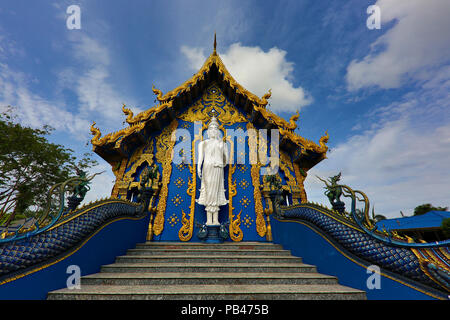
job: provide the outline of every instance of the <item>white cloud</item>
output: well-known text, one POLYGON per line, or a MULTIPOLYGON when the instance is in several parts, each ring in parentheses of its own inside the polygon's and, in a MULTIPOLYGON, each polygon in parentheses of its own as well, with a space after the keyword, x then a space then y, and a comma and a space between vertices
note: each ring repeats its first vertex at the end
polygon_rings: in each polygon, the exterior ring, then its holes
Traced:
POLYGON ((110 63, 110 55, 106 47, 102 46, 98 41, 90 37, 85 34, 81 34, 78 38, 72 37, 73 47, 73 53, 75 57, 87 64, 94 66, 99 64, 101 65, 108 66, 110 63))
POLYGON ((112 123, 120 123, 123 118, 123 114, 121 110, 121 105, 125 102, 122 97, 120 97, 108 82, 109 73, 102 65, 88 70, 77 79, 75 90, 78 96, 80 103, 80 111, 87 115, 94 111, 96 111, 99 115, 104 117, 112 123))
POLYGON ((45 125, 50 125, 56 129, 66 131, 74 135, 75 139, 84 139, 88 137, 89 133, 86 128, 89 128, 90 124, 84 119, 68 111, 66 106, 63 102, 57 101, 52 101, 32 92, 29 88, 27 76, 20 72, 11 70, 6 64, 0 64, 0 104, 3 108, 8 105, 15 106, 18 110, 18 120, 23 124, 36 128, 45 125))
MULTIPOLYGON (((79 111, 81 115, 92 120, 94 119, 101 126, 106 125, 109 129, 113 128, 117 130, 117 124, 121 124, 124 118, 121 108, 122 104, 133 105, 134 100, 119 91, 116 84, 111 77, 110 73, 111 63, 111 58, 108 49, 96 40, 84 34, 81 34, 77 37, 72 37, 71 42, 73 46, 73 53, 77 63, 77 69, 71 67, 58 71, 59 85, 73 91, 77 95, 79 103, 79 111)), ((135 113, 143 111, 136 108, 132 108, 135 113)))
MULTIPOLYGON (((117 130, 124 119, 121 109, 122 103, 132 104, 132 100, 126 98, 119 93, 112 82, 109 71, 111 60, 108 50, 97 41, 81 33, 78 37, 70 37, 71 49, 66 51, 74 55, 77 67, 69 67, 56 71, 57 81, 51 96, 45 97, 31 89, 31 83, 36 80, 29 74, 13 69, 6 63, 0 63, 0 103, 3 107, 9 105, 15 106, 19 111, 21 123, 35 127, 41 127, 47 123, 59 131, 65 131, 77 140, 84 140, 90 137, 89 127, 94 119, 105 130, 117 130), (63 90, 71 90, 77 97, 80 105, 75 105, 71 102, 65 100, 62 94, 63 90)), ((141 112, 138 108, 132 108, 135 113, 141 112)))
MULTIPOLYGON (((365 121, 367 130, 350 138, 345 142, 336 146, 329 155, 329 159, 325 160, 311 171, 311 175, 330 176, 342 170, 343 177, 342 182, 356 189, 364 191, 375 205, 375 212, 390 217, 398 217, 400 210, 411 216, 415 207, 424 203, 431 203, 436 206, 450 206, 450 192, 448 186, 450 175, 448 168, 450 161, 450 68, 448 64, 450 56, 450 39, 445 31, 450 30, 450 2, 443 0, 380 0, 375 3, 381 7, 382 29, 388 22, 396 22, 392 27, 372 44, 372 52, 360 61, 353 60, 347 68, 347 85, 349 90, 356 90, 366 87, 376 86, 383 89, 398 88, 415 81, 416 85, 398 101, 372 111, 367 115, 370 120, 365 121)), ((310 200, 327 203, 321 190, 322 185, 313 177, 307 179, 310 200)))
POLYGON ((346 80, 349 90, 356 90, 364 87, 375 86, 382 88, 398 88, 409 79, 420 79, 422 72, 438 67, 444 63, 449 62, 450 54, 450 38, 447 33, 450 28, 450 2, 446 0, 379 0, 375 3, 381 8, 382 28, 392 21, 396 24, 372 44, 372 52, 360 61, 353 60, 348 67, 346 80))
POLYGON ((326 159, 310 171, 306 184, 309 200, 324 203, 328 202, 323 193, 323 184, 316 179, 315 174, 325 178, 342 171, 342 183, 361 191, 365 192, 375 207, 375 213, 383 214, 389 217, 398 217, 400 211, 412 216, 414 207, 424 203, 431 203, 436 206, 450 206, 450 192, 448 185, 450 174, 448 167, 450 159, 450 80, 437 86, 406 94, 403 99, 397 103, 393 103, 370 114, 369 117, 377 119, 375 125, 369 126, 366 131, 354 136, 333 148, 326 159))
MULTIPOLYGON (((276 112, 285 111, 290 112, 298 110, 312 102, 312 97, 301 87, 295 87, 292 81, 292 73, 294 69, 294 64, 286 60, 286 51, 274 47, 266 52, 258 47, 249 47, 243 46, 239 43, 234 43, 223 53, 219 53, 222 60, 230 73, 234 78, 238 82, 246 89, 260 97, 272 89, 272 95, 270 101, 270 109, 276 112)), ((203 49, 183 46, 181 50, 188 60, 191 68, 196 71, 200 68, 206 59, 203 49)))
POLYGON ((311 170, 309 179, 305 181, 310 201, 320 202, 328 205, 327 200, 321 190, 322 184, 315 180, 315 174, 322 177, 326 177, 337 174, 337 171, 342 171, 342 183, 348 185, 353 188, 365 192, 376 209, 376 213, 392 217, 399 216, 400 211, 411 215, 415 207, 424 203, 432 203, 433 205, 450 206, 450 193, 448 189, 448 183, 450 176, 447 167, 450 162, 450 130, 446 127, 439 127, 425 134, 413 130, 403 123, 398 123, 373 133, 354 137, 345 143, 335 148, 324 163, 311 170), (436 144, 430 144, 428 140, 434 140, 436 144))
POLYGON ((193 48, 185 46, 181 46, 181 52, 185 55, 189 62, 191 70, 197 70, 201 68, 206 59, 206 57, 204 53, 204 49, 200 48, 193 48))

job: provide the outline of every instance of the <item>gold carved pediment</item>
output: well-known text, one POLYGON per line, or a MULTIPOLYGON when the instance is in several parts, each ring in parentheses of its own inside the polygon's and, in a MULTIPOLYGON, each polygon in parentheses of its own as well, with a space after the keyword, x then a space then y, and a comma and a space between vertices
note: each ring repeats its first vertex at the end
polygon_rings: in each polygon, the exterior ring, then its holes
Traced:
POLYGON ((179 116, 179 119, 191 122, 200 121, 205 124, 214 116, 218 119, 222 126, 229 125, 240 122, 247 122, 248 120, 238 109, 227 100, 217 84, 212 83, 205 91, 202 97, 192 106, 186 111, 179 116))

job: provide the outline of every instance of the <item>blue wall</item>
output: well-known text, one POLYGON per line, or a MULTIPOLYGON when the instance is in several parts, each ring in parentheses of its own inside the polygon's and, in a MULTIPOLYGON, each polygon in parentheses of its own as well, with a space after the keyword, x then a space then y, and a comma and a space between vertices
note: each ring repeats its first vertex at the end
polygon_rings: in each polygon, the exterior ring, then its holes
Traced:
POLYGON ((137 243, 145 241, 148 224, 148 217, 137 220, 126 218, 116 220, 107 224, 94 235, 85 242, 77 251, 60 261, 43 269, 29 274, 16 280, 0 285, 0 299, 18 299, 22 300, 27 299, 46 299, 48 292, 54 290, 65 288, 67 279, 71 275, 66 273, 67 267, 71 265, 77 265, 80 267, 82 276, 99 272, 102 265, 114 263, 116 256, 124 255, 129 248, 134 248, 137 243))
POLYGON ((435 299, 431 296, 423 293, 382 275, 380 282, 380 289, 375 289, 369 290, 366 284, 368 279, 372 273, 367 273, 366 266, 362 265, 361 261, 347 253, 347 257, 321 235, 306 224, 298 222, 279 221, 275 219, 271 219, 272 225, 272 230, 274 242, 283 245, 284 249, 291 250, 292 254, 303 258, 304 263, 309 264, 316 265, 319 273, 335 276, 338 278, 340 284, 366 291, 368 300, 416 300, 435 299))

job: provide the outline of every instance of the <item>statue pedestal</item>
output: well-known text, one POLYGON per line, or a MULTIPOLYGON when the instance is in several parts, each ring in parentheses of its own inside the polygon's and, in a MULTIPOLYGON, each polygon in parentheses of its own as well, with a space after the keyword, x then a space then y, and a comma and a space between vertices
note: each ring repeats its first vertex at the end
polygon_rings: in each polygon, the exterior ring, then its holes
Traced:
POLYGON ((219 232, 220 228, 220 224, 218 225, 212 225, 206 226, 207 230, 207 234, 203 242, 208 243, 222 243, 224 240, 220 237, 219 232))
POLYGON ((70 196, 68 199, 67 207, 69 211, 75 210, 78 206, 83 200, 83 198, 81 197, 74 196, 70 196))
POLYGON ((205 243, 223 243, 229 236, 227 231, 226 230, 225 225, 218 224, 216 225, 209 225, 203 224, 205 225, 202 225, 200 230, 197 235, 200 240, 205 243))
POLYGON ((332 207, 334 211, 335 210, 342 214, 343 213, 345 212, 345 203, 341 201, 337 201, 337 202, 332 203, 332 207))

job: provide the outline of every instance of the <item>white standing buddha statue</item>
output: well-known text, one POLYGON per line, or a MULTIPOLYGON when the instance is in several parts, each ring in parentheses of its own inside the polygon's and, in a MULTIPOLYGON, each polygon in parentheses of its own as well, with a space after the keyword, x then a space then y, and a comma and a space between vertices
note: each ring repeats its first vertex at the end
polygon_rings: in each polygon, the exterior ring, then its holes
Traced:
POLYGON ((198 175, 201 180, 200 197, 196 200, 198 204, 205 206, 207 217, 206 226, 219 225, 218 217, 220 206, 226 205, 228 201, 225 196, 224 179, 224 168, 228 162, 228 148, 226 143, 221 138, 219 126, 216 118, 213 116, 207 130, 207 134, 208 138, 198 144, 198 175))

